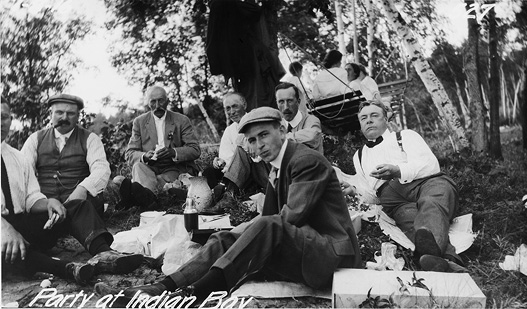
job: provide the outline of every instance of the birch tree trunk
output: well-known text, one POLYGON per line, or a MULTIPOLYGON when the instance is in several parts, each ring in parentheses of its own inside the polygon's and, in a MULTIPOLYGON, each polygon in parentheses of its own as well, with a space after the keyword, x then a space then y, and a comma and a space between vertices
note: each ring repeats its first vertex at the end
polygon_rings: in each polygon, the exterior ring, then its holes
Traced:
POLYGON ((205 119, 212 133, 215 140, 219 142, 220 141, 220 137, 215 127, 206 110, 203 105, 203 104, 200 100, 195 98, 195 96, 192 97, 194 98, 189 98, 189 101, 193 101, 194 104, 197 104, 205 119))
MULTIPOLYGON (((465 74, 467 80, 468 102, 470 113, 473 151, 480 153, 486 152, 488 148, 487 131, 485 121, 485 111, 480 84, 478 64, 479 62, 479 52, 478 48, 479 38, 479 25, 475 18, 467 18, 468 22, 468 40, 467 49, 464 54, 465 74)), ((470 8, 474 1, 466 1, 466 7, 470 8)), ((470 13, 475 17, 474 12, 470 13)))
MULTIPOLYGON (((344 27, 342 17, 342 7, 339 1, 340 0, 335 0, 336 22, 337 20, 337 34, 339 49, 343 56, 343 59, 346 59, 346 55, 347 55, 345 42, 344 37, 344 27)), ((344 60, 343 63, 344 65, 344 60)))
POLYGON ((527 60, 525 60, 523 64, 523 73, 522 77, 523 83, 523 91, 522 89, 523 94, 523 98, 520 102, 522 129, 523 149, 527 149, 527 60))
POLYGON ((461 124, 458 113, 449 98, 442 84, 431 68, 429 63, 425 59, 420 46, 416 38, 409 28, 406 22, 395 7, 393 0, 374 0, 378 7, 380 7, 386 17, 389 24, 396 32, 403 43, 412 63, 432 98, 435 105, 440 112, 440 116, 442 121, 447 124, 447 128, 450 134, 454 135, 455 148, 461 151, 469 149, 470 146, 464 129, 461 124))
POLYGON ((375 22, 375 15, 374 13, 372 0, 365 0, 368 19, 367 34, 367 41, 368 63, 368 71, 370 75, 371 76, 375 76, 373 71, 374 67, 373 50, 374 26, 375 22))
POLYGON ((495 13, 494 9, 491 9, 488 14, 489 29, 488 33, 489 37, 489 86, 490 96, 489 100, 490 106, 490 139, 489 143, 490 149, 490 154, 493 158, 502 159, 502 155, 501 146, 499 126, 500 90, 499 69, 497 45, 497 35, 495 13))

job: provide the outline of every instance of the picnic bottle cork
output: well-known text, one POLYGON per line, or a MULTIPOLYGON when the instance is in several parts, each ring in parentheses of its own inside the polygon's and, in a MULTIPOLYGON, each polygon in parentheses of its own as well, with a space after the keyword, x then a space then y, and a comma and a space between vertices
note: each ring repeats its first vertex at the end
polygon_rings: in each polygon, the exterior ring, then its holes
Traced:
POLYGON ((184 221, 185 227, 188 232, 192 232, 192 229, 197 229, 199 228, 198 223, 198 212, 195 206, 194 199, 190 197, 187 197, 186 201, 186 205, 184 211, 184 221))

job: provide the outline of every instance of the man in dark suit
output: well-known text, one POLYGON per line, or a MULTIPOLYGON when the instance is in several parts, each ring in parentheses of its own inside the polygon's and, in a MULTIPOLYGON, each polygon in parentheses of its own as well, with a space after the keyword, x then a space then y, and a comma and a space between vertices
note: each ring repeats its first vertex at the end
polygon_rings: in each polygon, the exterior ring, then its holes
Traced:
POLYGON ((197 175, 198 170, 194 160, 200 157, 200 148, 193 131, 189 118, 181 114, 167 110, 168 101, 166 92, 161 86, 153 86, 147 90, 145 101, 151 111, 136 118, 133 123, 132 134, 125 155, 126 160, 132 168, 132 180, 125 179, 120 186, 122 198, 120 205, 125 208, 133 201, 143 207, 151 205, 155 200, 155 196, 158 192, 158 188, 162 188, 165 184, 176 180, 180 174, 187 173, 197 175))
MULTIPOLYGON (((261 107, 250 112, 241 119, 239 131, 245 134, 250 147, 266 162, 270 163, 272 167, 267 186, 263 214, 243 231, 219 232, 212 235, 201 251, 174 273, 155 284, 130 288, 124 291, 125 296, 131 297, 139 290, 148 295, 160 295, 164 290, 174 291, 170 297, 194 295, 199 298, 207 297, 211 291, 226 291, 232 289, 251 274, 262 273, 270 278, 304 283, 314 288, 320 288, 331 283, 334 270, 339 267, 361 267, 361 261, 358 243, 336 174, 330 164, 322 154, 303 145, 287 140, 285 127, 281 122, 281 114, 278 110, 267 107, 261 107)), ((104 294, 112 291, 102 283, 96 286, 97 293, 104 294)))

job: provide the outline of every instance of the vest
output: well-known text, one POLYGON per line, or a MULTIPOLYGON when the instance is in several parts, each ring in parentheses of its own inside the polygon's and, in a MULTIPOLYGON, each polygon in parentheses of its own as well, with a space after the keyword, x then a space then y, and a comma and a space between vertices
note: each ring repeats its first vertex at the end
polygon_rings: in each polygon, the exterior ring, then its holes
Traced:
POLYGON ((87 149, 87 138, 92 133, 78 126, 77 126, 67 141, 61 153, 56 145, 55 138, 54 129, 52 128, 42 130, 37 133, 38 144, 37 149, 38 158, 36 163, 37 177, 41 188, 41 192, 49 198, 55 198, 63 202, 66 200, 80 182, 90 175, 89 166, 86 161, 87 149))

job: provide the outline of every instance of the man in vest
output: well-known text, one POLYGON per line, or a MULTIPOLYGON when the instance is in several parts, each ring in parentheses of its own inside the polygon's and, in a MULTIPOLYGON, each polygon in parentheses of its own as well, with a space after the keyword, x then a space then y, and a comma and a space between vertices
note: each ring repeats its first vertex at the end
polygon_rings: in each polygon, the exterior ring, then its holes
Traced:
MULTIPOLYGON (((300 101, 300 91, 296 86, 290 83, 284 82, 276 86, 275 91, 275 95, 278 107, 282 115, 286 129, 286 139, 303 144, 323 154, 323 146, 320 120, 316 117, 299 111, 300 101)), ((251 151, 247 152, 242 148, 238 147, 231 164, 230 168, 225 172, 223 180, 213 189, 215 202, 220 199, 227 188, 242 189, 248 186, 247 184, 253 182, 261 189, 265 189, 270 169, 270 165, 256 157, 251 151)))
MULTIPOLYGON (((458 207, 458 191, 456 185, 451 178, 442 173, 437 159, 421 136, 412 130, 404 130, 398 133, 389 131, 387 127, 387 109, 382 103, 375 101, 364 101, 359 107, 358 116, 362 132, 368 141, 364 147, 355 153, 353 160, 357 175, 356 179, 360 183, 366 184, 370 191, 378 196, 385 212, 394 219, 396 223, 415 245, 415 251, 423 270, 432 271, 463 271, 461 258, 455 253, 455 248, 450 244, 448 235, 450 223, 458 207)), ((346 186, 345 194, 354 194, 354 186, 346 186)))
POLYGON ((2 159, 1 170, 1 254, 2 266, 9 264, 30 275, 36 272, 47 272, 66 279, 73 279, 80 284, 84 284, 91 279, 93 275, 101 272, 120 273, 128 273, 138 267, 144 261, 141 254, 126 254, 120 253, 109 248, 114 238, 106 229, 103 221, 89 201, 81 199, 72 199, 63 204, 55 198, 48 198, 40 192, 38 183, 31 165, 21 153, 7 144, 5 140, 8 134, 11 123, 10 107, 4 101, 1 105, 1 155, 2 159), (72 262, 53 258, 42 252, 53 247, 59 237, 66 233, 71 234, 93 257, 85 263, 72 262))
MULTIPOLYGON (((220 232, 214 233, 200 251, 176 271, 155 284, 126 288, 120 301, 125 305, 135 294, 138 299, 146 295, 160 295, 166 291, 174 291, 168 298, 195 296, 201 300, 214 291, 229 291, 251 275, 259 273, 272 280, 283 280, 302 283, 314 288, 330 287, 335 268, 359 268, 362 264, 358 243, 336 174, 328 161, 321 153, 286 138, 286 129, 282 122, 282 115, 278 110, 268 107, 260 107, 246 114, 240 122, 240 132, 245 134, 250 147, 265 161, 273 167, 267 183, 263 213, 243 231, 220 232)), ((114 294, 120 290, 99 282, 94 289, 100 295, 114 294)))
POLYGON ((21 151, 25 155, 36 172, 42 193, 49 198, 56 198, 62 203, 77 199, 90 201, 100 216, 104 211, 103 199, 98 196, 105 190, 110 174, 110 169, 102 142, 98 135, 87 130, 78 125, 80 112, 84 107, 83 100, 79 97, 67 94, 59 94, 49 98, 47 103, 51 111, 51 127, 43 129, 32 134, 26 141, 21 151))
POLYGON ((195 135, 189 118, 179 113, 166 110, 169 102, 165 88, 158 86, 152 86, 147 91, 145 97, 145 104, 151 110, 133 120, 132 134, 126 150, 125 157, 128 163, 132 168, 132 180, 124 179, 120 185, 120 191, 122 198, 120 205, 125 208, 135 205, 146 208, 156 208, 156 194, 165 184, 177 180, 180 174, 185 173, 196 176, 199 171, 194 161, 200 157, 200 147, 195 135))

